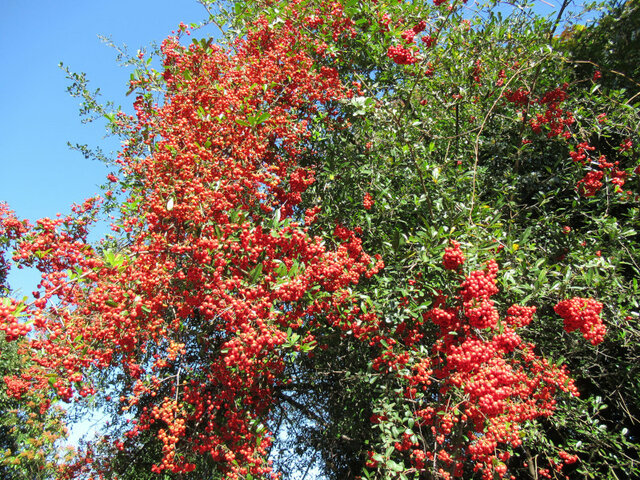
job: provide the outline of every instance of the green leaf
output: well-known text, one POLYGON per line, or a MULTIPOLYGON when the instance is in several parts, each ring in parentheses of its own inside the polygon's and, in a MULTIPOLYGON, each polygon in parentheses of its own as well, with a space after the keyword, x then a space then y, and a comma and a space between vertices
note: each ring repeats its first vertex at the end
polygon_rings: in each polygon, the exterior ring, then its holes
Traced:
POLYGON ((255 121, 255 125, 261 124, 262 123, 270 118, 270 113, 266 112, 258 116, 255 121))
POLYGON ((255 283, 258 278, 262 272, 263 268, 263 264, 262 263, 258 265, 249 273, 249 283, 251 284, 255 283))

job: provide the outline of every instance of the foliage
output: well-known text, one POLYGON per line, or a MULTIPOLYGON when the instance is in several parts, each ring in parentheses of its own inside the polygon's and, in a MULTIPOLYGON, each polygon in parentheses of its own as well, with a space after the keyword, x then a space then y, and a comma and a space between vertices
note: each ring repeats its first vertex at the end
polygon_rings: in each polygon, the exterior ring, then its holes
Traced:
MULTIPOLYGON (((34 303, 6 298, 0 319, 9 339, 22 342, 23 370, 6 381, 9 396, 32 396, 44 411, 55 400, 81 404, 90 398, 114 416, 104 435, 61 466, 59 476, 82 478, 268 478, 279 473, 290 479, 301 473, 338 479, 509 478, 616 478, 640 473, 638 454, 638 275, 639 181, 637 102, 597 74, 584 75, 584 62, 600 63, 591 53, 610 19, 573 35, 553 36, 568 1, 555 18, 539 18, 524 2, 508 13, 492 2, 470 13, 462 2, 332 1, 315 0, 203 2, 226 36, 222 46, 203 38, 187 43, 188 26, 161 44, 161 71, 141 53, 131 84, 136 114, 108 113, 112 131, 125 139, 104 199, 88 199, 69 215, 28 225, 5 213, 3 245, 14 245, 14 262, 37 267, 44 276, 34 303), (114 234, 91 246, 86 237, 101 208, 111 214, 114 234)), ((88 109, 105 114, 87 90, 84 77, 70 74, 88 109)))
POLYGON ((562 36, 566 44, 565 48, 569 52, 576 67, 577 75, 589 77, 596 69, 602 77, 601 83, 607 88, 618 90, 624 89, 630 98, 640 92, 640 85, 637 80, 640 76, 638 49, 634 46, 640 31, 640 5, 633 1, 611 1, 609 7, 596 24, 588 28, 577 25, 563 32, 562 36))

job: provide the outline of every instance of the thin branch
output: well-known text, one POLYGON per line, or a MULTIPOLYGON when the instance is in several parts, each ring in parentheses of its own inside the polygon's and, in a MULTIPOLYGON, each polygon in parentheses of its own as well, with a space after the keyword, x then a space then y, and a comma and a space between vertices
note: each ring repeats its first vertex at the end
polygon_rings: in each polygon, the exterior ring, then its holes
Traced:
POLYGON ((551 40, 561 20, 563 14, 566 8, 568 7, 572 0, 563 0, 563 3, 559 11, 552 27, 549 32, 549 37, 548 35, 549 40, 551 40))

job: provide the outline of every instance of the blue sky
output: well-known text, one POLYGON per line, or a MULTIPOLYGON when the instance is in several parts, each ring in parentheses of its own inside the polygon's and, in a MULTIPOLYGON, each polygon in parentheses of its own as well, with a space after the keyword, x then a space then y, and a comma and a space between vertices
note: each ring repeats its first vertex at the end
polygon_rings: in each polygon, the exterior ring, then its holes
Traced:
POLYGON ((104 99, 129 108, 133 97, 125 97, 130 70, 115 64, 116 52, 101 42, 97 35, 111 36, 115 44, 127 44, 132 52, 154 41, 160 42, 182 21, 188 23, 202 20, 207 12, 194 0, 113 0, 103 1, 69 0, 46 1, 2 0, 0 4, 0 41, 3 47, 0 52, 3 74, 0 79, 0 136, 2 171, 0 178, 0 199, 9 202, 19 216, 33 219, 67 211, 72 202, 81 200, 94 193, 106 174, 106 168, 98 162, 87 161, 79 153, 68 150, 66 142, 85 143, 111 150, 117 149, 118 143, 104 140, 104 123, 83 125, 78 114, 78 101, 66 93, 68 82, 58 64, 62 61, 74 71, 86 72, 93 88, 100 87, 104 99))
MULTIPOLYGON (((0 0, 0 59, 3 73, 0 78, 0 201, 6 201, 20 218, 35 219, 68 212, 72 203, 81 202, 99 191, 98 186, 103 183, 108 170, 104 164, 86 159, 79 153, 68 149, 67 142, 98 146, 107 152, 119 150, 118 140, 105 138, 105 122, 82 124, 79 115, 79 100, 72 97, 65 91, 69 83, 59 65, 61 61, 73 71, 86 73, 92 90, 99 87, 104 101, 111 100, 130 112, 133 96, 125 97, 131 70, 117 65, 115 50, 102 43, 98 35, 109 36, 116 45, 126 44, 132 53, 154 41, 159 43, 175 29, 181 21, 187 24, 203 20, 206 16, 204 8, 194 0, 55 0, 0 0)), ((14 271, 10 278, 12 285, 26 293, 30 293, 33 275, 14 271)))

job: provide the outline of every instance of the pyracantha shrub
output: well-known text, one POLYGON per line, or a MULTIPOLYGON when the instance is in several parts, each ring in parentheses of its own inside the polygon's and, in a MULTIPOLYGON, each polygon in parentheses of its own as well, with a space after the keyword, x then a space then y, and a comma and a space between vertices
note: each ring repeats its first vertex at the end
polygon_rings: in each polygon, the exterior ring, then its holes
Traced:
MULTIPOLYGON (((89 199, 68 215, 28 224, 0 206, 0 253, 14 249, 14 263, 37 268, 43 276, 32 301, 5 298, 0 306, 0 330, 26 360, 22 369, 5 377, 8 394, 45 414, 57 403, 94 399, 113 414, 117 425, 57 468, 65 478, 187 478, 272 479, 289 466, 270 462, 288 441, 305 461, 319 453, 333 478, 505 478, 526 472, 534 479, 579 468, 588 455, 576 442, 549 445, 558 431, 587 435, 581 418, 553 417, 579 402, 576 384, 556 356, 565 335, 543 324, 552 304, 563 298, 577 270, 603 282, 600 272, 634 272, 634 257, 609 265, 600 230, 632 252, 635 230, 615 226, 610 218, 634 217, 632 189, 637 179, 636 135, 615 109, 593 111, 592 126, 573 95, 578 86, 546 43, 549 25, 516 17, 513 24, 465 19, 461 2, 416 2, 263 0, 233 3, 226 46, 171 37, 161 45, 161 72, 146 67, 133 76, 134 115, 114 114, 112 127, 128 137, 109 177, 105 199, 89 199), (101 208, 111 209, 113 234, 99 244, 90 243, 87 235, 101 208), (593 246, 589 265, 575 259, 593 246), (536 447, 535 465, 521 459, 536 447)), ((555 308, 568 333, 578 329, 598 349, 615 308, 603 299, 602 287, 580 278, 576 288, 607 303, 579 297, 560 301, 555 308)), ((590 357, 593 347, 578 339, 571 360, 590 357)), ((1 287, 9 264, 0 256, 1 287)), ((604 430, 592 428, 592 440, 604 430)))
MULTIPOLYGON (((512 304, 502 317, 491 298, 500 292, 497 287, 498 265, 491 259, 484 269, 458 274, 460 282, 454 297, 439 296, 423 316, 423 322, 416 322, 413 333, 403 328, 404 341, 385 340, 389 346, 374 364, 375 369, 394 373, 406 387, 397 402, 406 402, 412 414, 401 423, 380 412, 371 420, 387 429, 405 432, 394 445, 395 454, 371 451, 367 465, 373 469, 395 468, 396 462, 404 461, 403 471, 438 472, 441 478, 463 478, 469 470, 480 472, 486 480, 505 475, 512 452, 521 446, 526 426, 534 420, 551 416, 556 408, 556 398, 560 391, 578 397, 578 391, 564 366, 553 365, 535 353, 535 345, 522 339, 518 332, 532 322, 536 308, 512 304), (438 334, 429 356, 425 357, 416 344, 406 341, 425 329, 430 322, 438 327, 438 334)), ((464 259, 458 242, 452 241, 444 256, 445 268, 457 271, 463 266, 464 259)), ((591 305, 597 302, 584 300, 591 305)))

